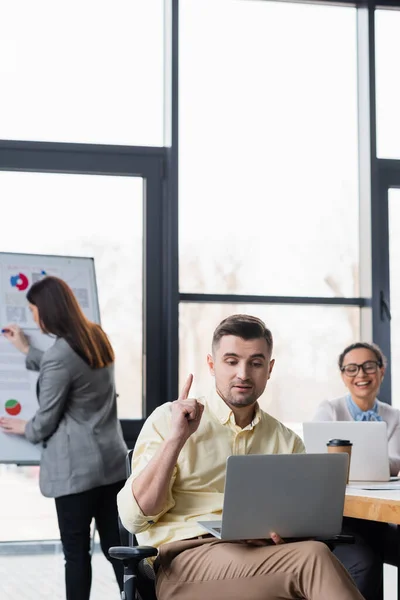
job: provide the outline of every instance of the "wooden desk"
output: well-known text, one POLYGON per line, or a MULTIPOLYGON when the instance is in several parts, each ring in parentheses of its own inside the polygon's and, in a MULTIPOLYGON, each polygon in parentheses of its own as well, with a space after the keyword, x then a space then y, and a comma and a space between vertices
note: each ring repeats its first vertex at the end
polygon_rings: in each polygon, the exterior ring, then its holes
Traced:
MULTIPOLYGON (((348 487, 346 493, 344 511, 344 516, 400 525, 400 489, 394 490, 365 490, 353 489, 348 487)), ((398 587, 397 596, 398 600, 400 600, 400 567, 397 570, 397 583, 398 587)), ((400 527, 398 527, 398 548, 399 566, 400 564, 400 527)))
POLYGON ((396 490, 362 490, 347 488, 346 493, 344 511, 344 516, 389 523, 394 523, 400 525, 400 489, 396 490))

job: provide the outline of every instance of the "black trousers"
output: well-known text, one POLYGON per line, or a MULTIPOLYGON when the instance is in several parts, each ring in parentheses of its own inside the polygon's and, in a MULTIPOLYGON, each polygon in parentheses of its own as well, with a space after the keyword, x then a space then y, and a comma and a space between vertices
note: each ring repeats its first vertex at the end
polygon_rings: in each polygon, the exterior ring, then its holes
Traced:
POLYGON ((111 559, 108 555, 108 548, 120 545, 116 496, 125 483, 124 480, 113 484, 99 487, 80 493, 59 497, 55 499, 59 527, 65 560, 65 570, 66 596, 67 600, 89 600, 92 574, 91 567, 90 540, 90 527, 92 519, 95 519, 97 530, 99 534, 102 551, 105 556, 112 564, 120 590, 123 590, 123 567, 120 561, 111 559))
POLYGON ((342 533, 351 534, 355 537, 355 545, 337 545, 334 551, 335 556, 340 560, 352 577, 365 600, 383 600, 383 562, 397 565, 397 535, 396 528, 388 524, 346 517, 343 520, 342 533))

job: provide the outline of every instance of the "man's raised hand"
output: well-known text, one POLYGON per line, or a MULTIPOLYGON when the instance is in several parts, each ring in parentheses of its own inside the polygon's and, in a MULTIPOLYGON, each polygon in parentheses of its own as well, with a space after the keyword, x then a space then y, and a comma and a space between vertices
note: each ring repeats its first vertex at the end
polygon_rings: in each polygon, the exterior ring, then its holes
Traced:
POLYGON ((193 380, 193 376, 191 373, 187 379, 177 400, 172 403, 172 407, 171 436, 180 439, 183 443, 198 429, 204 409, 204 405, 194 398, 188 398, 193 380))

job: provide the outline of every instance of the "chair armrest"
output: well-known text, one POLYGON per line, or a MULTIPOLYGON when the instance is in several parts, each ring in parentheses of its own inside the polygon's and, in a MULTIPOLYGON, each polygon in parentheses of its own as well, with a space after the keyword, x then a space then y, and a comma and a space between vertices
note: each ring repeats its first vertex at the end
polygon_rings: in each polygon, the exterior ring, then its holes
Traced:
POLYGON ((132 562, 138 564, 142 560, 149 557, 157 556, 158 552, 156 548, 148 546, 137 546, 133 547, 123 546, 116 547, 111 547, 108 552, 111 557, 119 560, 132 562))
POLYGON ((347 544, 353 544, 355 543, 355 539, 353 535, 341 534, 338 535, 331 538, 318 538, 317 542, 318 541, 320 541, 328 545, 347 544))
POLYGON ((353 535, 341 534, 339 534, 339 535, 328 538, 323 539, 323 538, 318 539, 317 541, 321 541, 322 543, 326 544, 328 548, 332 551, 334 550, 336 546, 344 544, 353 544, 355 543, 355 539, 353 535))

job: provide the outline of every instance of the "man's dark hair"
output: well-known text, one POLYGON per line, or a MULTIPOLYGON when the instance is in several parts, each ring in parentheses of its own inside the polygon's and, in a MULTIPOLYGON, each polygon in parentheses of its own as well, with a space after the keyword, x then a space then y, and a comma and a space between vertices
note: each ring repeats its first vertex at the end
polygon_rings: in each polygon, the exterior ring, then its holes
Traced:
POLYGON ((266 340, 268 348, 271 355, 273 348, 273 339, 271 331, 266 326, 262 320, 253 316, 242 314, 235 314, 228 317, 221 322, 214 331, 212 343, 212 350, 214 351, 218 345, 222 337, 232 335, 247 340, 263 338, 266 340))
POLYGON ((375 354, 378 363, 380 367, 386 367, 387 363, 387 359, 386 358, 381 350, 378 345, 364 342, 358 342, 347 346, 339 356, 338 361, 339 368, 341 369, 343 365, 344 359, 347 354, 353 350, 360 349, 365 349, 369 350, 375 354))

